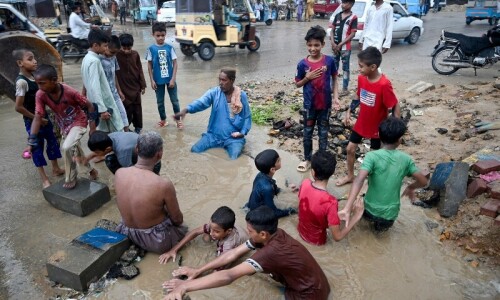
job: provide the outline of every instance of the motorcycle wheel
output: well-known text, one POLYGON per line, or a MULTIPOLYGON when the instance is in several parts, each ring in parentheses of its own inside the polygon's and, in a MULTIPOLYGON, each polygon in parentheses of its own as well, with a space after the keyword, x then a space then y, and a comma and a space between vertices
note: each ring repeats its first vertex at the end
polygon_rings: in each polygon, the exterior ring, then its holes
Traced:
POLYGON ((65 45, 61 47, 59 52, 63 61, 68 62, 69 59, 74 59, 74 61, 75 63, 79 61, 82 58, 78 56, 75 56, 80 53, 78 49, 77 48, 72 46, 65 45), (68 56, 72 56, 73 57, 68 57, 68 56))
POLYGON ((439 74, 444 75, 449 75, 454 73, 460 68, 445 66, 441 65, 445 59, 449 59, 462 60, 463 56, 461 52, 457 51, 454 51, 455 47, 445 47, 437 51, 437 53, 433 56, 432 61, 432 66, 435 71, 439 74))
POLYGON ((251 43, 250 42, 247 46, 247 49, 252 52, 253 52, 257 51, 260 47, 260 41, 259 37, 255 36, 255 41, 251 43))

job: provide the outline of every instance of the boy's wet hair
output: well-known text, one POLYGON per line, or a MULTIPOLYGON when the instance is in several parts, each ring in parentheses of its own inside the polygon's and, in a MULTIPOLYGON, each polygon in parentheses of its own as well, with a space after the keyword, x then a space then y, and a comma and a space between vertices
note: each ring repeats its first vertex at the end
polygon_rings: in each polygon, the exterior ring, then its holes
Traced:
POLYGON ((343 0, 340 2, 345 3, 349 3, 354 4, 355 2, 355 0, 343 0))
POLYGON ((266 149, 258 154, 255 158, 255 164, 257 169, 261 172, 265 174, 269 174, 271 169, 275 166, 279 158, 279 154, 273 149, 266 149))
POLYGON ((120 49, 121 48, 121 44, 120 40, 117 35, 112 35, 108 44, 108 48, 116 49, 120 49))
POLYGON ((152 25, 152 33, 154 34, 156 32, 165 32, 167 31, 166 26, 164 23, 156 22, 152 25))
POLYGON ((399 118, 391 116, 383 121, 379 126, 379 134, 381 142, 385 144, 393 144, 397 143, 402 136, 407 132, 407 128, 404 122, 399 118))
POLYGON ((159 152, 163 151, 163 140, 161 136, 157 132, 151 131, 147 131, 140 134, 137 143, 138 156, 142 158, 152 158, 159 152))
POLYGON ((41 64, 43 65, 38 66, 36 70, 33 74, 35 78, 40 78, 52 80, 57 80, 58 78, 57 70, 51 65, 45 64, 41 64))
POLYGON ((278 219, 276 216, 274 211, 269 207, 264 205, 248 212, 245 219, 253 228, 257 233, 264 231, 268 232, 269 234, 273 234, 277 231, 278 225, 278 219))
POLYGON ((12 51, 12 55, 15 60, 18 61, 22 60, 24 56, 27 52, 32 52, 31 50, 24 48, 20 48, 22 49, 17 49, 12 51))
POLYGON ((211 218, 211 222, 215 223, 220 226, 223 230, 226 230, 234 228, 235 220, 235 214, 233 210, 226 206, 221 206, 212 214, 211 218))
POLYGON ((119 35, 120 42, 122 47, 132 47, 134 43, 134 39, 132 35, 127 33, 126 33, 119 35))
POLYGON ((313 154, 311 161, 311 167, 314 171, 315 179, 320 180, 327 180, 334 174, 336 166, 336 158, 334 154, 328 151, 324 151, 320 150, 313 154))
POLYGON ((326 32, 323 27, 322 27, 318 25, 311 27, 307 32, 305 38, 306 41, 308 42, 313 39, 318 40, 323 44, 326 36, 326 32))
POLYGON ((376 65, 378 69, 379 66, 380 67, 382 60, 382 56, 381 52, 375 47, 371 46, 358 53, 358 60, 367 65, 367 66, 376 65))
POLYGON ((226 67, 221 69, 220 73, 224 73, 230 80, 235 81, 236 77, 236 69, 228 67, 226 67))
POLYGON ((71 10, 74 11, 78 10, 77 9, 77 8, 81 8, 81 6, 82 6, 80 2, 76 1, 78 2, 74 2, 72 6, 71 5, 71 10))
POLYGON ((110 39, 110 38, 105 32, 100 29, 91 29, 88 36, 88 41, 91 47, 95 44, 101 45, 101 44, 105 43, 109 43, 110 39))
POLYGON ((87 142, 88 148, 92 151, 102 151, 106 150, 106 148, 114 146, 113 145, 113 143, 111 139, 108 135, 108 133, 101 131, 96 131, 89 136, 88 144, 87 142))

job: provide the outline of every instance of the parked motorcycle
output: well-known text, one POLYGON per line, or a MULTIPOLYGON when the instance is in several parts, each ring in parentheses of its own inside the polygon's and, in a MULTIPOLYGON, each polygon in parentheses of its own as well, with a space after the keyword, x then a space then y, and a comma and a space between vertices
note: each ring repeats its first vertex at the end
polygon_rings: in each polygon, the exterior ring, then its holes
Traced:
POLYGON ((438 73, 444 75, 450 75, 462 68, 474 68, 475 76, 477 68, 488 68, 500 60, 500 26, 498 25, 488 31, 487 34, 480 37, 475 37, 467 36, 462 34, 443 31, 441 37, 432 54, 432 67, 438 73))
POLYGON ((75 62, 77 62, 87 54, 88 44, 84 45, 82 40, 76 39, 69 34, 61 34, 57 39, 56 48, 60 55, 63 60, 74 59, 75 62))

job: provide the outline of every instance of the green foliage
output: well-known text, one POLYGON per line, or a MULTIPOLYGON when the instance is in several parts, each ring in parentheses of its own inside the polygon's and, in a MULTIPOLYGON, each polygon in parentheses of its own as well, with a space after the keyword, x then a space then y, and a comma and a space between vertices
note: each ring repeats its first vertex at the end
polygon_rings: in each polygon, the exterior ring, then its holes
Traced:
POLYGON ((290 108, 291 110, 295 112, 299 111, 302 107, 302 103, 295 103, 291 105, 290 108))
POLYGON ((252 121, 253 123, 259 125, 266 125, 270 123, 270 121, 276 118, 280 109, 280 105, 276 103, 272 102, 274 103, 256 104, 258 105, 253 104, 253 106, 251 103, 252 121))

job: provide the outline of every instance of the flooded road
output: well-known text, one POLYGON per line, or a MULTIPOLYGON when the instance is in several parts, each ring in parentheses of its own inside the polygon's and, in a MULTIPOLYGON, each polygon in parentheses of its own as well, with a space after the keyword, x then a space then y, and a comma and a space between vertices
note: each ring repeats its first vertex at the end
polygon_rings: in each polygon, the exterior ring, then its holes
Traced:
MULTIPOLYGON (((435 234, 428 232, 424 222, 429 218, 421 208, 412 206, 404 199, 400 215, 392 229, 381 235, 374 235, 363 220, 342 242, 329 242, 321 247, 306 245, 326 273, 332 288, 331 299, 499 299, 499 271, 484 267, 472 268, 460 258, 442 248, 435 234)), ((92 228, 98 220, 103 218, 119 221, 119 213, 113 200, 83 219, 55 209, 43 198, 38 174, 31 161, 19 158, 26 143, 26 135, 21 118, 10 101, 2 101, 0 105, 0 151, 2 159, 0 177, 0 223, 0 299, 45 299, 58 295, 65 295, 68 291, 52 288, 46 277, 45 263, 49 257, 81 233, 92 228)), ((209 115, 207 111, 185 117, 185 130, 179 131, 173 126, 158 130, 165 139, 161 176, 167 176, 174 182, 186 225, 192 228, 208 221, 213 211, 221 205, 227 205, 235 211, 238 223, 244 226, 244 212, 240 209, 247 201, 256 171, 252 157, 262 150, 277 145, 267 145, 265 128, 253 127, 248 137, 244 155, 235 161, 229 161, 223 150, 212 150, 202 154, 190 154, 190 147, 206 129, 209 115)), ((197 57, 185 57, 177 50, 179 67, 177 78, 181 108, 200 96, 209 88, 217 84, 218 69, 225 66, 237 67, 237 83, 249 80, 292 79, 297 61, 306 55, 303 37, 309 26, 314 23, 326 25, 324 20, 311 23, 278 22, 269 27, 261 26, 257 29, 262 42, 261 49, 255 53, 237 49, 217 49, 214 59, 206 63, 197 57)), ((382 68, 394 82, 395 87, 403 89, 419 80, 430 81, 436 84, 452 81, 462 83, 491 80, 497 69, 480 70, 477 77, 473 77, 473 70, 466 70, 453 77, 438 76, 431 68, 429 54, 438 38, 440 29, 447 27, 480 34, 488 27, 479 22, 476 26, 465 27, 463 18, 449 13, 442 13, 439 20, 436 14, 425 20, 426 32, 414 47, 397 42, 385 57, 382 68)), ((161 299, 163 293, 161 285, 178 265, 171 262, 166 265, 158 265, 158 255, 149 254, 137 265, 142 274, 130 281, 120 280, 99 294, 90 295, 88 299, 161 299)), ((264 275, 253 275, 239 280, 227 287, 190 293, 191 299, 282 299, 278 286, 264 275)), ((198 266, 213 258, 215 246, 197 239, 180 251, 184 265, 198 266)), ((282 159, 282 168, 275 176, 279 187, 284 187, 285 180, 298 184, 306 176, 294 171, 299 159, 282 151, 278 151, 282 159)), ((153 130, 158 118, 154 94, 149 88, 143 98, 144 129, 153 130)), ((136 42, 135 49, 142 55, 152 40, 149 27, 125 28, 134 35, 136 42)), ((79 89, 81 85, 80 64, 64 64, 64 76, 67 83, 79 89)), ((279 226, 296 239, 301 240, 296 230, 297 216, 280 219, 279 226)), ((96 165, 100 175, 99 180, 108 184, 114 196, 113 179, 102 162, 96 165)), ((278 197, 282 206, 297 205, 296 193, 286 192, 278 197)), ((347 190, 335 188, 331 182, 328 190, 338 197, 344 196, 347 190)), ((173 113, 167 99, 167 115, 173 113)), ((353 53, 352 69, 358 64, 353 53)), ((172 40, 172 30, 168 29, 168 35, 172 40)), ((52 182, 60 179, 51 177, 52 182)))

